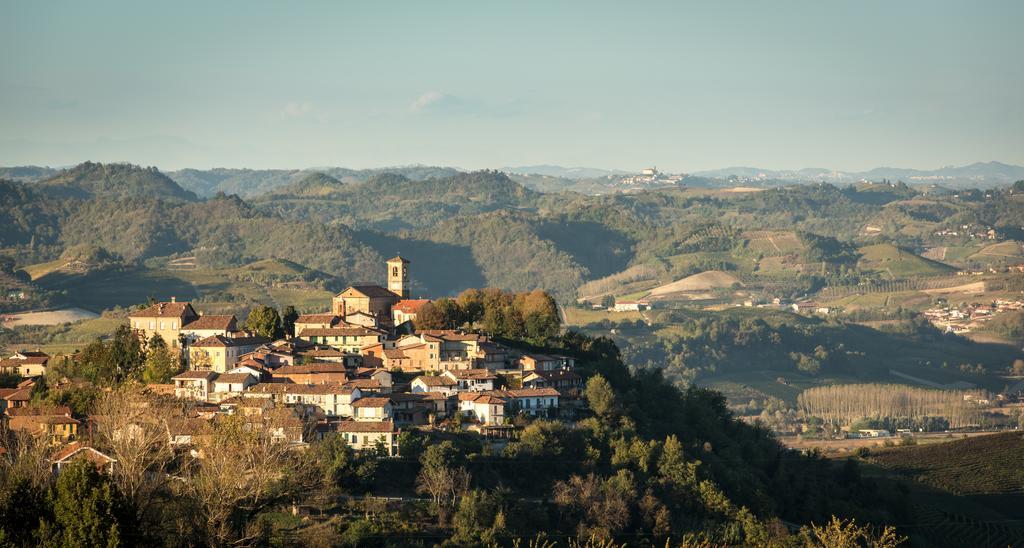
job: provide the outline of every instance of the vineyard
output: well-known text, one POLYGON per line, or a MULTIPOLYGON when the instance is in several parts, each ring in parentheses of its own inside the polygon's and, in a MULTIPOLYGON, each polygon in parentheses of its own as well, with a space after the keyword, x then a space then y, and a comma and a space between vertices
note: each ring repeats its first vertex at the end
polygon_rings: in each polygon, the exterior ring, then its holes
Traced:
POLYGON ((862 285, 842 286, 834 286, 823 288, 818 295, 823 298, 840 298, 855 294, 866 294, 911 291, 922 291, 951 288, 965 284, 965 278, 956 276, 935 276, 896 281, 885 281, 862 285))
POLYGON ((944 443, 891 449, 869 456, 870 461, 892 471, 909 477, 921 483, 958 495, 981 494, 1024 493, 1024 433, 1011 432, 977 437, 944 443))
POLYGON ((803 251, 806 247, 792 231, 748 231, 743 235, 747 240, 746 248, 751 252, 766 257, 793 254, 797 254, 803 251))

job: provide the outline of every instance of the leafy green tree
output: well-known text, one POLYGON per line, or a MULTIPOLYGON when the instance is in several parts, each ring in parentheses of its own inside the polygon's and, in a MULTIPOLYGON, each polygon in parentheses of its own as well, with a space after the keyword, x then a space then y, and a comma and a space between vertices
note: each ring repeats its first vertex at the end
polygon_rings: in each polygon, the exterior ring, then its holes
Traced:
POLYGON ((618 405, 616 395, 610 384, 602 375, 598 374, 593 376, 588 380, 585 388, 584 395, 592 411, 599 417, 606 421, 614 417, 618 412, 618 405))
POLYGON ((282 317, 282 324, 285 336, 291 337, 295 337, 295 323, 299 316, 299 314, 293 305, 288 305, 284 310, 282 317))
POLYGON ((62 468, 52 494, 53 523, 44 523, 41 527, 42 545, 47 546, 100 546, 113 547, 128 544, 126 537, 132 534, 133 528, 124 499, 110 480, 98 471, 92 462, 81 460, 62 468))
POLYGON ((174 375, 179 372, 179 362, 176 355, 169 349, 160 336, 157 334, 152 337, 150 342, 147 346, 148 350, 146 354, 142 376, 144 381, 148 383, 168 383, 174 375))
POLYGON ((258 304, 250 312, 245 323, 246 329, 258 335, 270 338, 276 338, 280 332, 281 328, 281 318, 276 309, 266 305, 258 304))

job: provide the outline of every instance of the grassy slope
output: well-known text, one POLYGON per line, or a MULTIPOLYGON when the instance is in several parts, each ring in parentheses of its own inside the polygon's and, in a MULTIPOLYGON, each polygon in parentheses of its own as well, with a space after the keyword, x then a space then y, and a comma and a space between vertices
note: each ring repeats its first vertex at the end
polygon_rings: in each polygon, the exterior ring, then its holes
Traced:
POLYGON ((858 248, 861 256, 858 266, 861 270, 868 271, 884 272, 894 279, 902 279, 915 277, 932 276, 953 273, 955 269, 942 263, 924 258, 890 244, 875 244, 858 248))

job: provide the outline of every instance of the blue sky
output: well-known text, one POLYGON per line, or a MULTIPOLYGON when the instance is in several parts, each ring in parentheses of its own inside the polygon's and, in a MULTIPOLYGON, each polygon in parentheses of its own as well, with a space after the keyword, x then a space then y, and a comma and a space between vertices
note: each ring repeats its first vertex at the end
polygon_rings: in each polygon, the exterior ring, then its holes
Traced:
POLYGON ((928 168, 993 160, 1024 165, 1024 47, 1020 38, 1024 1, 743 2, 163 2, 32 2, 0 0, 0 165, 67 165, 86 160, 126 161, 168 169, 187 167, 293 168, 315 166, 367 167, 418 163, 476 168, 545 163, 635 170, 654 163, 664 170, 688 171, 738 165, 779 169, 814 167, 859 170, 879 166, 928 168))

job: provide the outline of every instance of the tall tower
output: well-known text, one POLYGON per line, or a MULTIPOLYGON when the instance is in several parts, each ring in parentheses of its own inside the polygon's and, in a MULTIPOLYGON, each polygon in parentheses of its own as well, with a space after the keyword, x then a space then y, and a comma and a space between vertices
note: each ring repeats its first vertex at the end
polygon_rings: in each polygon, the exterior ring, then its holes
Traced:
POLYGON ((407 299, 410 295, 410 283, 408 273, 408 267, 410 261, 400 256, 396 256, 386 262, 388 275, 388 290, 397 295, 402 299, 407 299))

